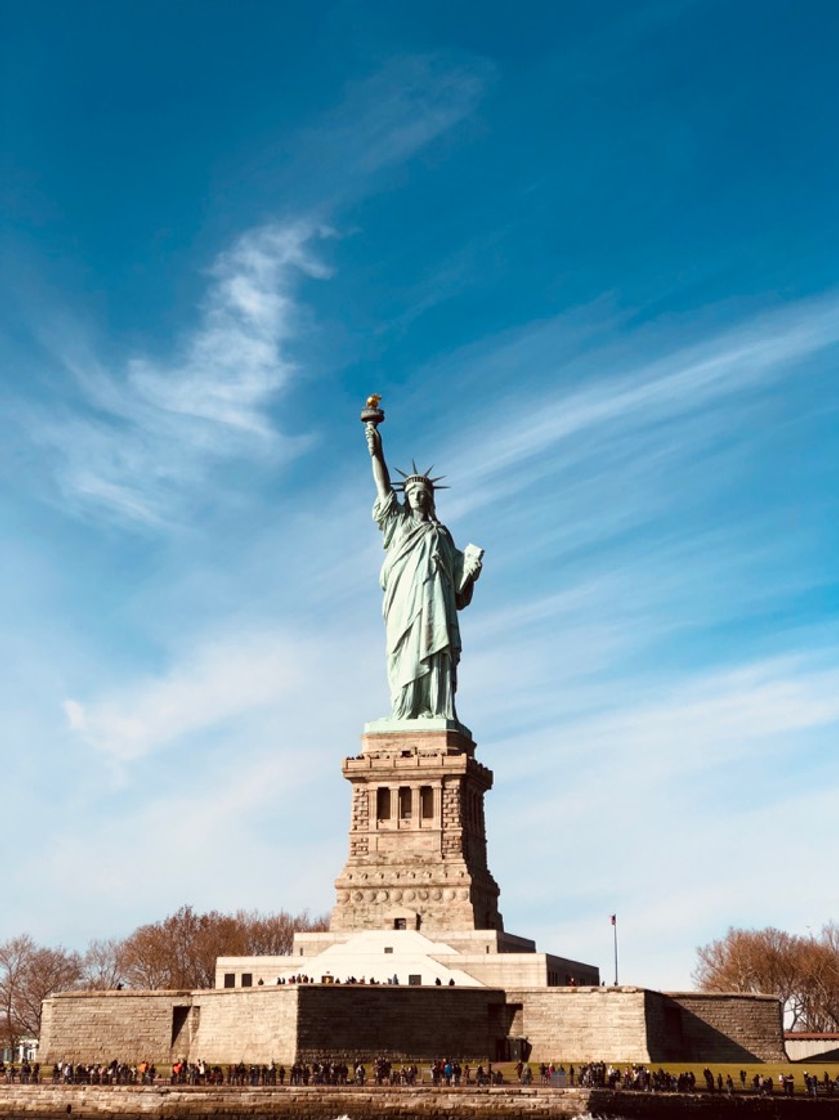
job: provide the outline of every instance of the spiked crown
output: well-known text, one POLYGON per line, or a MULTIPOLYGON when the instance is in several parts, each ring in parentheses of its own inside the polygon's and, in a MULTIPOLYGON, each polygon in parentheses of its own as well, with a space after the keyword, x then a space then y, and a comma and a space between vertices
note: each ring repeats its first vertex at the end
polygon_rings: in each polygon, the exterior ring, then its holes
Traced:
POLYGON ((412 460, 412 473, 407 473, 396 467, 396 469, 404 481, 392 484, 394 490, 404 492, 410 485, 422 485, 427 487, 433 491, 450 488, 447 486, 441 486, 437 484, 446 476, 438 476, 433 479, 430 475, 433 465, 428 468, 425 473, 419 473, 415 460, 412 460))

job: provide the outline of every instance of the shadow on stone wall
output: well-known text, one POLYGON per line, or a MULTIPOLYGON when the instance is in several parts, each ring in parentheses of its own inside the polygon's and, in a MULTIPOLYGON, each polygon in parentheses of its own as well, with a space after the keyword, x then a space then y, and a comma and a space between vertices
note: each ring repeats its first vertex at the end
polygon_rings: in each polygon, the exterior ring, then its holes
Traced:
POLYGON ((777 1030, 771 1030, 768 1020, 771 1013, 760 1004, 755 1005, 743 1000, 724 1001, 696 1000, 697 1011, 685 1005, 691 998, 675 999, 664 994, 649 992, 646 1009, 650 1060, 654 1062, 692 1061, 738 1063, 784 1059, 781 1042, 780 1021, 777 1030))

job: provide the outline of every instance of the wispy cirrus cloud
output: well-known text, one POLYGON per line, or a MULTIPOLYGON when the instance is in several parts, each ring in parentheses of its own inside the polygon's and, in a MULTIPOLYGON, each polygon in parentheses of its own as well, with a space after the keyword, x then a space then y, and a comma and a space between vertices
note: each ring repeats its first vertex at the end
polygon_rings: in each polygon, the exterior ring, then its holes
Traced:
POLYGON ((62 493, 75 509, 105 511, 123 520, 153 526, 177 517, 186 493, 204 480, 215 464, 232 459, 283 458, 302 446, 276 429, 269 408, 288 385, 296 369, 286 349, 299 327, 295 289, 301 277, 325 278, 330 273, 313 248, 326 230, 300 221, 286 224, 272 223, 247 231, 215 259, 209 271, 209 285, 194 327, 185 331, 171 360, 133 356, 120 368, 107 368, 90 352, 61 337, 47 340, 53 355, 71 373, 78 391, 75 406, 47 413, 43 408, 25 410, 23 420, 33 441, 48 449, 62 493))
POLYGON ((127 763, 188 738, 195 733, 209 731, 230 720, 269 706, 284 706, 292 692, 300 689, 303 679, 303 658, 300 643, 274 635, 249 633, 198 644, 191 653, 173 663, 166 673, 128 682, 123 690, 86 702, 68 698, 63 705, 69 728, 107 757, 118 763, 127 763))
POLYGON ((405 159, 464 120, 474 112, 484 94, 492 69, 488 61, 471 58, 467 64, 454 64, 449 59, 432 55, 394 57, 374 76, 350 87, 339 119, 335 122, 333 136, 343 136, 347 146, 353 145, 357 153, 357 167, 365 175, 388 165, 405 159))
MULTIPOLYGON (((621 331, 620 344, 585 345, 581 352, 563 352, 565 336, 574 337, 579 328, 569 316, 522 331, 514 339, 490 340, 467 356, 463 372, 469 378, 471 366, 483 367, 496 379, 502 376, 507 385, 538 384, 543 388, 525 402, 509 393, 479 420, 480 441, 487 454, 461 438, 447 464, 460 482, 459 490, 469 487, 468 505, 495 497, 500 486, 506 494, 526 485, 539 475, 627 453, 627 437, 632 437, 632 452, 651 434, 657 455, 667 450, 667 434, 677 431, 693 440, 715 435, 714 410, 726 410, 785 378, 795 376, 803 364, 839 343, 839 296, 833 293, 818 299, 798 302, 707 333, 701 341, 687 344, 653 328, 621 331), (698 433, 695 418, 701 418, 704 430, 698 433)), ((455 354, 447 364, 455 366, 461 356, 455 354)))
POLYGON ((371 74, 346 84, 340 104, 321 118, 315 127, 300 135, 296 153, 288 169, 297 184, 312 196, 316 205, 328 207, 344 204, 371 189, 371 180, 386 169, 407 160, 455 128, 475 113, 493 77, 493 64, 477 56, 454 57, 444 52, 394 56, 371 74))
POLYGON ((693 947, 739 922, 795 928, 823 913, 823 883, 830 878, 833 856, 831 833, 837 801, 837 771, 831 747, 839 724, 839 650, 831 648, 816 656, 807 651, 764 660, 738 660, 725 671, 657 673, 654 679, 599 683, 588 715, 532 729, 494 744, 492 760, 500 795, 491 836, 494 872, 505 886, 506 909, 531 911, 531 931, 589 959, 593 940, 609 912, 619 912, 624 929, 623 976, 637 982, 687 986, 693 947), (532 905, 514 853, 548 851, 563 850, 565 863, 581 872, 565 878, 560 896, 532 905), (514 811, 526 797, 527 813, 514 811), (780 875, 784 889, 770 889, 780 875))
MULTIPOLYGON (((793 736, 839 724, 839 650, 833 648, 816 655, 807 650, 757 661, 740 661, 708 671, 657 673, 652 679, 627 673, 621 681, 599 681, 597 701, 584 716, 558 714, 549 734, 553 751, 561 754, 566 764, 573 763, 577 781, 586 783, 591 767, 608 766, 616 781, 623 782, 642 764, 649 781, 660 784, 683 779, 768 751, 773 743, 777 749, 787 749, 793 736)), ((529 748, 523 740, 515 745, 516 766, 539 768, 548 739, 531 739, 529 748)))
MULTIPOLYGON (((208 268, 208 286, 194 325, 183 328, 170 358, 135 355, 116 363, 102 361, 75 328, 63 327, 40 337, 56 364, 74 380, 64 407, 17 407, 18 418, 32 440, 48 453, 63 499, 77 512, 109 515, 124 523, 152 527, 178 520, 187 501, 218 464, 231 460, 288 459, 308 446, 306 436, 288 436, 277 425, 270 410, 299 372, 288 351, 301 329, 300 279, 329 277, 330 271, 317 251, 317 242, 331 233, 321 216, 269 222, 246 230, 208 268)), ((405 161, 469 117, 479 104, 492 69, 488 63, 473 57, 458 61, 435 54, 394 57, 372 74, 348 84, 339 105, 322 116, 316 128, 298 135, 283 166, 272 166, 271 174, 280 181, 287 175, 286 191, 298 214, 327 216, 372 190, 377 173, 405 161)))

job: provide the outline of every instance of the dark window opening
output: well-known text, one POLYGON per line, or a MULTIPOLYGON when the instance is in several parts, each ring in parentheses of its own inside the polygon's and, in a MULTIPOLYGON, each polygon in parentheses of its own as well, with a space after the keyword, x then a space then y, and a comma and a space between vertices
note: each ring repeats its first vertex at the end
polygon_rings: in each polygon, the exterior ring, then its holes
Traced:
POLYGON ((394 930, 406 930, 407 927, 405 918, 395 918, 394 921, 394 930))
POLYGON ((235 988, 235 973, 224 973, 224 988, 235 988))
POLYGON ((399 815, 400 819, 409 819, 412 814, 412 790, 408 787, 400 787, 399 792, 399 815))
POLYGON ((380 786, 377 790, 377 820, 389 820, 391 815, 391 792, 389 788, 380 786))
POLYGON ((387 954, 392 954, 393 952, 393 948, 391 947, 385 947, 384 949, 384 953, 387 954))
POLYGON ((434 806, 433 789, 429 786, 423 786, 420 790, 420 805, 421 819, 426 820, 433 819, 434 811, 434 806))
POLYGON ((253 977, 251 973, 243 973, 241 977, 241 987, 252 987, 253 983, 253 977))
POLYGON ((417 974, 409 974, 408 979, 408 984, 414 986, 421 986, 422 980, 421 975, 417 974))

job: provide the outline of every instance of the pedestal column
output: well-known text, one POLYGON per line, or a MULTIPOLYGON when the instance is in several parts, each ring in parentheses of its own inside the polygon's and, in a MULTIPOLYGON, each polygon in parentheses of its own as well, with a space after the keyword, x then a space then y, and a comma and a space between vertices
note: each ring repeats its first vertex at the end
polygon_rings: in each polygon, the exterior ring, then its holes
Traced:
POLYGON ((349 861, 336 882, 337 899, 329 927, 337 931, 396 928, 433 931, 504 928, 498 908, 499 889, 488 869, 482 797, 492 786, 492 772, 474 759, 475 743, 461 730, 418 730, 414 728, 364 733, 362 755, 344 760, 343 773, 353 787, 349 861), (399 789, 410 789, 411 815, 400 817, 399 789), (388 798, 378 790, 390 790, 390 817, 380 818, 377 806, 388 798))

